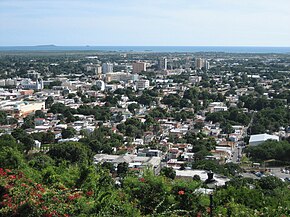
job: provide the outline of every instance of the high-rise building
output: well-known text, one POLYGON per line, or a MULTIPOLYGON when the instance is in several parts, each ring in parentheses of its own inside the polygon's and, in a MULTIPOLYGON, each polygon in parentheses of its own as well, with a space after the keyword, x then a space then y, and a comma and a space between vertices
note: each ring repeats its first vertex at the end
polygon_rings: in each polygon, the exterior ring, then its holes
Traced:
POLYGON ((196 58, 195 63, 195 67, 196 69, 200 69, 205 68, 203 69, 208 70, 210 66, 208 61, 204 59, 200 58, 196 58))
POLYGON ((146 71, 146 63, 144 62, 135 62, 137 63, 133 63, 133 73, 139 73, 145 71, 146 71))
POLYGON ((204 66, 206 71, 209 70, 210 66, 209 61, 206 60, 205 62, 205 66, 204 66))
POLYGON ((113 72, 113 64, 111 63, 103 63, 102 66, 102 73, 104 74, 113 72))
POLYGON ((167 70, 167 58, 165 57, 161 58, 159 58, 158 61, 158 66, 159 70, 167 70))
POLYGON ((86 64, 85 67, 87 72, 89 71, 93 72, 97 75, 103 74, 102 73, 102 67, 100 65, 96 64, 86 64))
POLYGON ((97 66, 95 69, 95 71, 97 75, 102 74, 102 67, 101 66, 97 66))
POLYGON ((196 58, 195 61, 195 67, 196 69, 200 69, 204 67, 204 59, 200 58, 196 58))

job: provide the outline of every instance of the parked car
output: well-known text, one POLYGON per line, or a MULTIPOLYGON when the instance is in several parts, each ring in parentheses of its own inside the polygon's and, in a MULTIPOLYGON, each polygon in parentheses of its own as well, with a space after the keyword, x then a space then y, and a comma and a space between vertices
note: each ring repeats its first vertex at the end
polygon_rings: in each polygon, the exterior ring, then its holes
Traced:
POLYGON ((262 173, 261 172, 256 172, 255 174, 257 177, 261 177, 262 175, 262 173))

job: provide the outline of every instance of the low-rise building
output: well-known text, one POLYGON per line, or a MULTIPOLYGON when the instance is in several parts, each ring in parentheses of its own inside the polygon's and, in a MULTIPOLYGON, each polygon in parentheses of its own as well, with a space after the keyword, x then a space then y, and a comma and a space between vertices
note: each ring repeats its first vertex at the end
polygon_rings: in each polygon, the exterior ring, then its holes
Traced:
POLYGON ((0 111, 4 111, 8 114, 17 118, 18 117, 25 117, 30 114, 35 112, 37 110, 41 110, 45 109, 45 102, 27 101, 14 101, 6 100, 8 101, 4 101, 0 102, 0 111))
POLYGON ((136 85, 138 90, 141 90, 149 88, 150 84, 149 80, 138 80, 136 85))
POLYGON ((129 168, 133 170, 141 170, 145 168, 149 168, 153 170, 156 175, 159 174, 161 167, 161 158, 159 157, 143 157, 135 155, 112 155, 102 154, 98 154, 94 156, 94 163, 97 164, 101 164, 105 162, 109 162, 113 164, 117 168, 118 164, 123 163, 125 162, 129 164, 129 168))
POLYGON ((250 147, 251 146, 255 146, 260 144, 268 140, 274 140, 279 141, 279 137, 274 135, 264 134, 257 134, 255 135, 251 135, 249 142, 250 147))

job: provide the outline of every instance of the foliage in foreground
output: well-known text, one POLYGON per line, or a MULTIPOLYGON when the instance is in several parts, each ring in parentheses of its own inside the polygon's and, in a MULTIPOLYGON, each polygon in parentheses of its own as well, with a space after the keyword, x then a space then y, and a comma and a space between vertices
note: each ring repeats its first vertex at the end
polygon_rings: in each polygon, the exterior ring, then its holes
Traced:
MULTIPOLYGON (((120 185, 116 185, 110 173, 111 168, 99 165, 91 166, 90 156, 90 148, 81 143, 64 143, 56 145, 46 154, 42 153, 24 155, 23 148, 10 137, 0 137, 0 216, 101 216, 179 216, 209 216, 209 197, 197 189, 204 187, 202 181, 189 179, 185 180, 175 178, 174 170, 163 170, 160 176, 155 176, 150 170, 140 174, 132 174, 123 168, 119 167, 120 185)), ((274 177, 266 177, 259 180, 235 178, 224 187, 214 190, 214 216, 227 216, 230 212, 230 216, 262 216, 266 217, 275 216, 289 216, 290 198, 289 184, 274 177)), ((202 159, 194 167, 216 170, 220 172, 224 170, 230 174, 238 169, 234 165, 228 164, 222 168, 212 162, 207 164, 202 159)))

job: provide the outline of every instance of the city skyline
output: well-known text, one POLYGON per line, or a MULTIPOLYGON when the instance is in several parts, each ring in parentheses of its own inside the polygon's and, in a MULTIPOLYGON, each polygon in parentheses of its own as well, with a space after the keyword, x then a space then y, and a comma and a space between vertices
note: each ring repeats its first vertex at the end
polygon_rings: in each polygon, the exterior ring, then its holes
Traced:
POLYGON ((22 1, 18 0, 1 0, 0 5, 0 46, 20 46, 50 44, 66 46, 83 46, 87 45, 96 46, 223 46, 277 46, 286 47, 290 46, 290 28, 287 28, 287 23, 290 19, 290 15, 287 10, 290 6, 290 2, 286 0, 268 0, 246 1, 213 0, 195 1, 183 0, 179 1, 151 0, 144 2, 137 0, 127 0, 123 1, 111 0, 107 1, 77 0, 70 1, 66 0, 43 0, 39 1, 33 0, 22 1))

